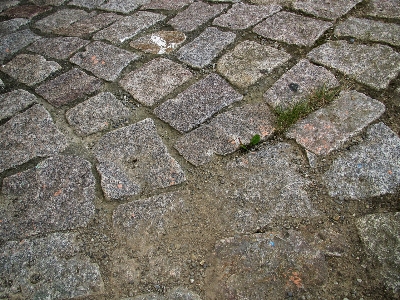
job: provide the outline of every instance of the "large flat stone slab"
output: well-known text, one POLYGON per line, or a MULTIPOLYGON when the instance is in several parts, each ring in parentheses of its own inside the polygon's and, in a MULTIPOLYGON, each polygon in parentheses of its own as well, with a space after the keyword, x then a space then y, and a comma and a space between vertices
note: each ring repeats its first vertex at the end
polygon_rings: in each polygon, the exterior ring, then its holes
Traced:
POLYGON ((239 101, 244 97, 231 88, 226 81, 216 74, 211 74, 200 81, 194 84, 176 97, 176 98, 168 100, 154 110, 155 114, 180 132, 187 132, 205 121, 220 110, 236 101, 239 101))
POLYGON ((22 164, 36 157, 44 157, 54 155, 66 148, 68 144, 65 137, 55 126, 49 113, 40 105, 36 105, 26 111, 14 117, 0 127, 0 173, 5 170, 22 164))
POLYGON ((36 96, 24 90, 19 89, 5 94, 0 94, 0 120, 14 116, 17 113, 27 108, 31 105, 37 102, 36 96))
POLYGON ((352 147, 349 152, 345 152, 339 158, 335 160, 330 168, 324 175, 324 180, 329 191, 329 195, 333 197, 342 197, 346 199, 364 199, 377 196, 394 193, 400 188, 400 162, 399 158, 400 148, 400 138, 383 123, 379 123, 368 128, 366 139, 358 145, 352 147))
POLYGON ((186 63, 195 68, 201 68, 206 66, 210 64, 214 58, 216 58, 221 51, 235 40, 236 34, 229 32, 224 32, 214 27, 209 27, 204 31, 196 38, 191 42, 187 44, 181 48, 177 51, 177 56, 179 60, 186 63))
POLYGON ((109 0, 98 7, 100 9, 127 14, 132 12, 141 6, 141 5, 146 3, 150 1, 151 0, 109 0))
POLYGON ((16 31, 21 27, 29 23, 29 20, 24 18, 16 18, 14 19, 9 20, 1 22, 0 23, 0 37, 7 35, 16 31))
POLYGON ((244 41, 236 46, 232 51, 224 55, 218 62, 217 67, 217 71, 226 78, 233 84, 239 87, 244 88, 249 86, 257 82, 257 80, 269 73, 275 68, 283 64, 289 60, 291 56, 287 52, 280 50, 251 41, 244 41))
POLYGON ((342 91, 337 99, 328 106, 320 109, 310 115, 306 118, 298 122, 287 132, 286 136, 294 139, 300 144, 308 150, 318 155, 325 155, 338 148, 368 125, 377 119, 384 113, 385 109, 384 104, 365 95, 356 91, 342 91))
POLYGON ((120 199, 124 197, 138 194, 143 189, 150 189, 163 188, 182 183, 185 179, 185 175, 178 163, 169 154, 166 147, 157 133, 154 123, 150 118, 137 123, 108 133, 102 137, 94 148, 94 153, 99 163, 97 168, 101 176, 101 185, 107 198, 120 199))
POLYGON ((8 177, 3 180, 2 193, 3 201, 0 210, 1 224, 0 222, 1 240, 20 240, 30 236, 64 230, 75 229, 81 227, 85 227, 94 214, 95 208, 93 201, 95 197, 95 180, 91 170, 91 163, 78 157, 58 155, 47 159, 40 163, 34 168, 8 177))
POLYGON ((150 2, 142 6, 142 9, 159 10, 159 9, 166 10, 178 10, 184 7, 189 4, 194 2, 194 0, 151 0, 150 2))
POLYGON ((32 32, 28 29, 24 30, 18 31, 2 37, 0 40, 0 64, 7 58, 11 57, 15 53, 37 40, 41 38, 32 32))
POLYGON ((177 31, 158 31, 141 37, 131 42, 129 46, 147 53, 158 54, 170 53, 176 49, 186 40, 186 36, 183 32, 177 31))
POLYGON ((192 73, 187 69, 180 65, 170 60, 163 58, 156 58, 138 69, 126 75, 119 83, 122 87, 132 95, 139 102, 147 106, 151 106, 155 104, 179 86, 183 84, 193 77, 192 73))
POLYGON ((397 19, 400 19, 400 3, 396 0, 372 0, 368 2, 368 3, 367 15, 378 17, 397 19))
POLYGON ((391 80, 397 77, 400 70, 400 54, 388 46, 382 45, 367 45, 351 44, 344 41, 331 41, 320 46, 312 50, 307 56, 311 60, 315 62, 338 70, 359 82, 377 90, 381 90, 387 88, 391 80))
POLYGON ((352 8, 363 0, 339 0, 331 1, 309 0, 297 0, 292 4, 294 8, 315 16, 331 20, 334 20, 344 15, 349 12, 352 8))

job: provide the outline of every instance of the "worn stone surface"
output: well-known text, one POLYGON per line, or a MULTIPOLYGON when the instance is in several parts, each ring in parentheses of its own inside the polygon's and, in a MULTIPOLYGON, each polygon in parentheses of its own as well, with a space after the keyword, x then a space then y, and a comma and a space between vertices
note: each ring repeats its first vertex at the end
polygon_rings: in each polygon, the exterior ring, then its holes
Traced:
POLYGON ((44 5, 59 6, 65 3, 68 0, 31 0, 29 1, 37 5, 44 5))
POLYGON ((86 46, 86 51, 75 54, 70 60, 72 62, 91 72, 96 76, 109 81, 115 81, 118 77, 123 69, 131 62, 138 59, 138 55, 111 45, 97 41, 86 46))
POLYGON ((168 100, 155 109, 154 111, 157 116, 168 123, 180 132, 185 132, 189 131, 209 118, 223 108, 237 101, 241 100, 243 96, 232 89, 226 81, 216 74, 211 74, 191 86, 183 92, 179 94, 176 98, 168 100))
POLYGON ((4 59, 8 58, 12 55, 33 42, 39 39, 40 37, 32 32, 28 29, 24 30, 18 31, 2 37, 0 40, 0 63, 4 62, 4 59))
POLYGON ((0 94, 0 120, 13 116, 17 113, 27 108, 31 105, 37 102, 37 97, 32 94, 24 90, 19 89, 5 94, 0 94))
POLYGON ((310 60, 338 70, 359 82, 377 90, 384 89, 388 87, 390 81, 396 77, 400 70, 400 54, 396 52, 388 46, 375 44, 376 45, 362 45, 350 44, 345 41, 333 41, 324 44, 312 50, 307 56, 310 60))
POLYGON ((18 5, 20 2, 21 1, 13 0, 6 0, 1 2, 0 3, 0 12, 3 11, 8 8, 18 5))
POLYGON ((181 183, 185 180, 185 176, 180 166, 168 153, 166 148, 161 139, 158 135, 154 123, 150 118, 137 123, 111 132, 103 136, 94 148, 94 153, 99 163, 97 168, 101 176, 101 185, 107 198, 118 199, 128 196, 137 194, 143 189, 148 189, 163 188, 181 183))
POLYGON ((156 10, 160 9, 167 10, 176 10, 180 9, 189 4, 194 2, 194 0, 151 0, 150 2, 142 6, 142 9, 152 9, 156 10))
POLYGON ((200 296, 184 287, 176 287, 168 292, 165 296, 156 293, 152 293, 144 294, 133 297, 125 298, 119 300, 201 300, 200 296))
POLYGON ((28 50, 34 52, 57 59, 66 59, 81 48, 88 44, 90 42, 76 37, 57 37, 55 38, 43 38, 31 44, 27 49, 28 50))
POLYGON ((368 7, 367 14, 371 16, 387 18, 400 19, 400 3, 396 0, 371 0, 367 3, 368 7))
POLYGON ((157 31, 159 32, 152 33, 144 36, 131 42, 130 46, 136 49, 141 50, 147 53, 158 54, 170 53, 179 47, 186 39, 186 35, 179 31, 157 31))
POLYGON ((306 13, 311 14, 318 17, 334 20, 344 15, 348 12, 355 6, 363 0, 339 0, 331 1, 309 0, 298 0, 293 2, 293 7, 306 13))
POLYGON ((49 6, 26 5, 25 5, 23 6, 18 6, 10 8, 3 12, 2 15, 13 18, 24 18, 31 19, 36 16, 48 11, 52 8, 49 6))
POLYGON ((174 29, 185 32, 189 32, 194 30, 211 19, 219 14, 229 6, 225 4, 210 5, 201 1, 197 1, 192 4, 185 10, 179 13, 172 19, 168 22, 174 29))
POLYGON ((110 0, 100 6, 99 8, 104 10, 117 12, 127 14, 131 12, 132 12, 143 4, 144 4, 150 1, 151 0, 110 0))
POLYGON ((132 15, 122 18, 110 26, 106 28, 95 34, 93 38, 97 40, 104 39, 117 44, 125 42, 127 40, 132 38, 140 32, 152 26, 161 20, 165 19, 165 15, 148 12, 144 11, 140 11, 132 15))
POLYGON ((283 42, 300 46, 312 46, 317 39, 330 27, 332 26, 332 23, 314 19, 288 12, 280 12, 268 18, 253 29, 255 33, 267 38, 283 42))
POLYGON ((339 86, 339 83, 333 74, 323 67, 313 65, 308 60, 301 60, 278 80, 264 95, 265 101, 275 108, 281 107, 283 109, 291 107, 300 102, 303 101, 316 90, 321 87, 331 88, 339 86), (296 90, 290 89, 289 85, 293 83, 298 84, 298 89, 296 90))
POLYGON ((75 22, 82 19, 90 16, 91 15, 83 10, 71 9, 62 9, 40 20, 35 23, 34 27, 42 31, 42 32, 49 33, 53 31, 61 28, 66 27, 75 22))
POLYGON ((209 27, 195 39, 181 48, 177 52, 177 56, 179 60, 188 64, 193 67, 197 68, 201 68, 206 66, 211 63, 214 58, 226 47, 233 42, 236 36, 233 32, 224 32, 214 27, 209 27))
POLYGON ((43 84, 36 88, 36 92, 47 100, 51 104, 58 107, 69 103, 77 99, 90 94, 94 92, 99 89, 102 85, 102 81, 94 77, 89 75, 78 69, 73 69, 59 76, 54 79, 43 84))
POLYGON ((28 19, 20 18, 17 18, 9 20, 1 22, 0 23, 0 37, 7 35, 16 31, 21 27, 29 23, 29 21, 28 19))
POLYGON ((0 127, 0 173, 5 170, 22 164, 36 157, 44 157, 54 155, 66 148, 67 142, 65 137, 55 126, 49 113, 41 105, 36 105, 26 111, 14 117, 0 127))
POLYGON ((368 128, 366 139, 359 144, 353 147, 335 160, 330 168, 324 175, 324 181, 328 188, 330 197, 342 197, 346 199, 363 199, 396 192, 400 185, 400 138, 383 123, 379 123, 368 128))
POLYGON ((296 123, 287 133, 287 137, 292 138, 308 150, 318 155, 325 155, 338 148, 347 140, 358 133, 370 123, 379 118, 385 110, 384 104, 365 95, 356 91, 342 91, 337 99, 325 108, 322 108, 311 114, 306 118, 296 123))
POLYGON ((233 51, 226 53, 218 62, 217 67, 217 71, 230 81, 233 84, 239 87, 244 88, 256 83, 257 80, 269 73, 275 68, 285 63, 290 59, 290 55, 284 51, 280 50, 251 41, 244 41, 236 46, 233 51))
POLYGON ((121 80, 119 84, 135 98, 139 102, 147 106, 151 106, 155 104, 179 86, 183 84, 193 77, 192 73, 187 69, 180 65, 170 60, 163 58, 156 58, 143 66, 139 69, 135 70, 128 74, 121 80))
POLYGON ((112 94, 108 92, 101 93, 79 104, 66 112, 66 118, 69 124, 74 127, 75 131, 80 135, 85 136, 108 128, 111 122, 116 121, 122 118, 126 118, 130 116, 130 110, 126 107, 112 94))
POLYGON ((53 61, 48 61, 43 57, 39 55, 21 54, 14 58, 9 62, 7 64, 0 67, 1 71, 7 74, 20 82, 30 86, 36 85, 44 80, 53 73, 61 69, 61 66, 57 63, 53 61))
POLYGON ((1 247, 0 262, 0 277, 6 279, 0 282, 1 291, 0 296, 7 298, 12 297, 21 297, 25 299, 69 299, 84 296, 97 295, 104 292, 104 285, 101 276, 99 266, 91 262, 80 247, 75 233, 55 233, 48 236, 35 239, 29 239, 21 241, 10 241, 1 247))
POLYGON ((69 5, 73 5, 75 6, 82 7, 90 9, 94 9, 97 8, 105 2, 107 1, 105 0, 73 0, 69 2, 69 5))

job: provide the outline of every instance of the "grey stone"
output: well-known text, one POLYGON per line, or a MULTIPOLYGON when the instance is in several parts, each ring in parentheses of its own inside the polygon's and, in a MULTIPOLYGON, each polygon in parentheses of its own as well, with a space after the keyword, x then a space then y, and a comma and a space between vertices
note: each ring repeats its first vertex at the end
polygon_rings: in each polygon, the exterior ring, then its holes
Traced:
POLYGON ((172 19, 168 22, 174 29, 185 32, 189 32, 194 30, 222 12, 222 11, 228 7, 226 4, 210 5, 201 1, 197 1, 192 4, 185 10, 179 13, 172 19))
POLYGON ((118 12, 122 13, 127 14, 133 11, 143 4, 144 4, 150 1, 151 0, 110 0, 100 6, 99 7, 99 8, 104 10, 118 12))
POLYGON ((377 21, 367 19, 363 19, 350 17, 346 20, 339 23, 335 28, 334 34, 339 37, 348 36, 356 38, 362 40, 370 41, 381 42, 387 43, 396 46, 400 46, 400 26, 395 24, 385 23, 377 21))
POLYGON ((312 46, 318 38, 320 38, 323 33, 333 25, 331 22, 322 21, 288 12, 280 12, 273 15, 255 27, 252 32, 267 38, 283 42, 300 46, 312 46))
POLYGON ((16 0, 15 1, 11 0, 7 1, 7 0, 0 2, 0 12, 1 12, 6 9, 17 5, 21 2, 16 0))
POLYGON ((105 0, 73 0, 68 3, 68 4, 80 7, 84 7, 89 9, 93 9, 97 8, 105 2, 107 1, 105 0))
POLYGON ((73 69, 65 73, 52 80, 45 83, 36 88, 36 92, 47 100, 51 104, 58 107, 69 103, 77 99, 90 94, 98 90, 103 84, 100 80, 81 71, 77 69, 73 69))
POLYGON ((249 0, 249 2, 254 4, 261 5, 271 5, 273 4, 283 6, 290 6, 291 4, 294 0, 249 0))
POLYGON ((333 74, 323 67, 313 65, 308 60, 301 60, 287 72, 264 94, 264 98, 272 107, 285 109, 293 106, 297 103, 303 101, 316 90, 324 86, 329 89, 339 86, 339 83, 333 74), (288 87, 292 83, 296 83, 299 87, 295 92, 288 87))
POLYGON ((18 6, 7 9, 7 10, 0 15, 5 16, 12 18, 24 18, 31 19, 52 9, 48 6, 27 5, 20 5, 22 6, 18 6))
POLYGON ((168 123, 180 132, 185 132, 189 131, 209 118, 223 108, 237 101, 241 100, 243 96, 232 89, 226 81, 216 74, 211 74, 200 81, 194 84, 176 97, 176 98, 168 100, 155 109, 154 111, 157 116, 168 123))
POLYGON ((139 295, 138 296, 127 298, 119 299, 122 300, 165 300, 167 299, 163 296, 155 293, 151 293, 147 294, 139 295))
POLYGON ((295 139, 300 144, 308 150, 318 155, 325 155, 339 148, 345 142, 358 133, 369 124, 379 118, 385 112, 385 107, 382 103, 356 91, 342 91, 337 99, 328 106, 317 111, 311 114, 306 118, 296 123, 287 133, 287 137, 295 139))
POLYGON ((335 160, 330 168, 324 175, 324 181, 328 188, 330 197, 342 197, 348 199, 363 199, 382 195, 395 193, 398 189, 400 185, 400 138, 383 123, 379 123, 368 128, 366 140, 353 147, 335 160))
POLYGON ((168 293, 166 297, 167 300, 201 300, 200 296, 193 292, 183 287, 177 287, 168 292, 168 293))
POLYGON ((232 51, 224 55, 218 62, 217 67, 217 71, 226 78, 233 84, 239 87, 244 88, 249 86, 257 82, 257 80, 269 73, 275 68, 283 64, 289 60, 291 56, 284 51, 267 46, 262 45, 252 41, 244 41, 236 46, 232 51))
POLYGON ((8 298, 21 297, 24 299, 70 299, 82 296, 93 296, 98 295, 104 292, 104 286, 98 265, 91 262, 89 258, 83 253, 83 249, 80 249, 76 234, 72 233, 56 233, 45 237, 20 241, 10 241, 1 247, 0 256, 0 276, 7 279, 7 283, 1 280, 0 287, 1 289, 0 296, 8 298))
POLYGON ((49 113, 41 105, 36 105, 26 111, 16 116, 0 127, 0 172, 24 163, 36 157, 44 157, 54 155, 66 148, 68 144, 65 137, 55 126, 49 113))
POLYGON ((37 5, 44 5, 59 6, 64 4, 67 0, 31 0, 29 1, 37 5))
POLYGON ((80 135, 85 136, 109 128, 111 121, 117 121, 122 118, 126 118, 130 116, 130 110, 117 100, 115 96, 108 92, 101 93, 79 104, 66 112, 66 118, 69 124, 74 127, 75 131, 80 135))
POLYGON ((37 102, 37 97, 32 94, 24 90, 19 89, 5 94, 0 94, 0 120, 13 116, 17 113, 27 108, 31 105, 37 102))
POLYGON ((212 27, 209 27, 191 42, 187 44, 181 48, 177 51, 177 55, 178 59, 196 68, 201 68, 206 66, 211 63, 214 58, 226 47, 233 42, 236 36, 233 32, 223 32, 216 28, 212 27))
POLYGON ((310 60, 338 70, 359 82, 377 90, 388 88, 389 83, 392 79, 396 78, 400 70, 400 54, 396 52, 388 46, 382 45, 366 45, 350 44, 344 41, 333 41, 324 44, 312 50, 307 56, 310 60))
POLYGON ((86 51, 75 54, 70 60, 70 61, 91 72, 96 76, 109 81, 115 81, 118 77, 123 69, 131 62, 139 58, 139 56, 133 53, 99 41, 96 41, 86 46, 86 51))
POLYGON ((20 18, 17 18, 9 20, 1 22, 0 23, 0 37, 7 35, 16 31, 21 27, 29 23, 29 21, 28 19, 20 18))
POLYGON ((367 4, 367 15, 377 17, 400 19, 400 3, 396 0, 370 0, 367 4))
POLYGON ((294 8, 315 16, 332 20, 334 20, 346 14, 355 6, 364 0, 339 0, 331 1, 309 0, 297 0, 292 4, 294 8))
POLYGON ((28 29, 24 30, 18 31, 2 37, 0 41, 0 63, 4 62, 4 59, 8 58, 12 55, 30 44, 36 40, 40 39, 40 37, 32 32, 28 29))
POLYGON ((43 57, 39 55, 21 54, 14 58, 9 62, 7 64, 0 67, 1 71, 7 74, 20 82, 25 84, 31 86, 35 85, 45 80, 49 76, 53 73, 61 69, 61 66, 57 63, 53 61, 48 61, 43 57))
POLYGON ((186 35, 179 31, 159 31, 154 33, 140 37, 140 38, 135 40, 130 43, 130 46, 136 49, 141 50, 147 53, 158 54, 170 53, 180 46, 186 39, 186 35))
POLYGON ((94 153, 99 163, 97 168, 101 176, 101 185, 107 198, 118 199, 123 197, 137 194, 143 189, 148 189, 163 188, 181 183, 186 180, 183 171, 177 162, 168 153, 166 148, 161 139, 158 135, 154 123, 150 118, 137 123, 111 132, 103 136, 94 148, 94 153))
POLYGON ((95 208, 93 201, 95 197, 95 179, 91 172, 91 166, 89 162, 78 157, 58 155, 47 159, 40 163, 34 168, 3 179, 2 194, 3 199, 0 214, 2 221, 0 225, 1 231, 1 240, 19 240, 30 236, 64 230, 75 229, 81 227, 85 227, 94 214, 95 208))
POLYGON ((179 86, 183 84, 193 77, 192 73, 188 70, 180 65, 170 60, 163 58, 158 58, 151 61, 140 68, 128 74, 121 80, 119 84, 135 98, 139 102, 147 106, 151 106, 160 101, 163 97, 167 95, 179 86))
POLYGON ((75 22, 84 18, 90 17, 91 15, 83 10, 71 9, 62 9, 38 21, 34 25, 34 27, 42 31, 42 32, 49 33, 53 31, 61 28, 66 27, 75 22))
POLYGON ((151 0, 150 2, 142 6, 142 9, 152 9, 156 10, 160 9, 165 10, 178 10, 191 3, 195 0, 151 0))
POLYGON ((4 88, 3 87, 5 86, 4 82, 0 79, 0 87, 4 88))
POLYGON ((97 40, 104 39, 116 44, 122 43, 127 40, 130 39, 142 31, 165 19, 165 15, 143 11, 139 11, 132 15, 122 18, 110 26, 106 28, 95 34, 93 38, 97 40))
POLYGON ((281 10, 281 6, 275 5, 264 6, 256 5, 251 5, 243 3, 235 3, 232 7, 227 13, 220 16, 213 20, 213 25, 219 26, 226 27, 234 30, 243 29, 253 26, 261 21, 266 18, 281 10))

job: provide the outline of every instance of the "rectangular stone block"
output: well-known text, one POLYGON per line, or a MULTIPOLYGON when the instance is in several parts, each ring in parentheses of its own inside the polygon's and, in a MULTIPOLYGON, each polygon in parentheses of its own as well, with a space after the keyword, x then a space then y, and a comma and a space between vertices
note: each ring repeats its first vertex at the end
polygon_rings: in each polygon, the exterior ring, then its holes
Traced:
POLYGON ((2 37, 0 40, 0 63, 2 63, 4 59, 11 57, 15 53, 37 40, 41 38, 32 32, 28 29, 24 30, 18 31, 2 37))
POLYGON ((294 8, 321 18, 329 19, 330 20, 334 20, 346 14, 355 6, 364 0, 339 0, 331 1, 309 0, 297 0, 292 4, 294 8))
POLYGON ((76 37, 57 37, 55 38, 43 38, 31 44, 27 49, 28 50, 34 52, 57 59, 66 59, 81 48, 88 44, 90 42, 76 37))
POLYGON ((11 92, 3 94, 0 94, 0 120, 10 117, 32 105, 32 104, 37 102, 37 97, 32 94, 24 90, 18 89, 20 90, 15 90, 11 92))

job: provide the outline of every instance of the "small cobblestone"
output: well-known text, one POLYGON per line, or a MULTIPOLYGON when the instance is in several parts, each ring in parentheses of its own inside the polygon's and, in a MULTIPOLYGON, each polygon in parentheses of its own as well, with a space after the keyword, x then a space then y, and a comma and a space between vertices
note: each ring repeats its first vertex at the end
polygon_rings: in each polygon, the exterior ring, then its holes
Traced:
POLYGON ((144 4, 150 1, 148 0, 109 0, 98 7, 103 10, 117 12, 127 14, 131 12, 132 12, 143 4, 144 4))
POLYGON ((44 5, 59 6, 64 4, 67 0, 31 0, 29 1, 37 5, 44 5))
POLYGON ((40 37, 32 32, 28 29, 24 30, 18 31, 2 37, 0 41, 0 63, 4 62, 4 59, 8 58, 12 55, 30 44, 36 40, 40 39, 40 37))
POLYGON ((193 0, 151 0, 150 2, 142 6, 142 9, 151 9, 156 10, 160 9, 165 10, 178 10, 184 7, 189 4, 193 3, 195 1, 193 0))
POLYGON ((23 6, 18 6, 10 8, 5 11, 1 14, 11 18, 24 18, 31 19, 52 9, 48 6, 26 5, 23 6))
POLYGON ((307 0, 298 0, 293 2, 293 8, 300 10, 306 13, 311 14, 318 17, 325 18, 330 20, 334 20, 344 15, 349 12, 352 8, 363 0, 341 0, 329 1, 307 0))
POLYGON ((55 38, 42 38, 35 42, 30 45, 27 50, 34 52, 60 60, 69 58, 71 55, 89 43, 89 41, 85 40, 75 37, 57 37, 55 38))
POLYGON ((28 19, 20 18, 17 18, 9 20, 1 22, 0 23, 0 37, 7 35, 21 29, 19 28, 29 23, 29 21, 28 19))
POLYGON ((396 19, 400 19, 400 3, 396 0, 370 0, 367 5, 368 5, 367 15, 376 17, 389 18, 396 19))
POLYGON ((21 2, 20 1, 14 0, 6 0, 1 2, 0 3, 0 12, 4 11, 4 10, 17 5, 21 2))
POLYGON ((32 94, 24 90, 19 89, 5 94, 0 94, 0 120, 14 116, 17 113, 27 108, 31 105, 37 102, 37 97, 32 94))
POLYGON ((69 5, 73 5, 75 6, 82 7, 90 9, 94 9, 97 8, 105 2, 107 1, 105 0, 73 0, 69 2, 69 5))
POLYGON ((159 31, 154 33, 144 36, 131 42, 130 45, 131 47, 142 51, 147 53, 158 54, 160 55, 165 53, 169 53, 173 51, 179 47, 186 39, 186 35, 184 33, 177 31, 159 31))
POLYGON ((58 29, 66 27, 77 21, 91 16, 91 15, 83 10, 71 9, 62 9, 52 14, 45 18, 40 20, 35 23, 34 27, 45 33, 50 33, 58 29))

